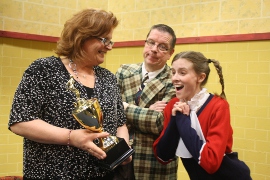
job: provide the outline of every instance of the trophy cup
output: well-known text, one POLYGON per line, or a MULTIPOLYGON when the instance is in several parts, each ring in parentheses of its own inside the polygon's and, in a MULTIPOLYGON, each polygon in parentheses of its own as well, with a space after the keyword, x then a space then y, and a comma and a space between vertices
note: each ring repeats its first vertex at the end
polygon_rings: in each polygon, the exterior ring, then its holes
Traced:
MULTIPOLYGON (((76 101, 74 104, 75 108, 72 112, 75 119, 85 128, 90 130, 94 132, 103 132, 103 118, 102 111, 97 99, 93 98, 88 100, 80 98, 80 92, 75 88, 74 83, 75 81, 72 75, 70 79, 66 85, 68 90, 71 90, 76 96, 76 101)), ((109 136, 105 138, 98 138, 93 142, 98 146, 104 151, 106 152, 106 158, 100 162, 100 166, 107 169, 112 170, 115 168, 130 156, 134 153, 134 150, 130 148, 124 139, 119 137, 113 136, 109 136)))

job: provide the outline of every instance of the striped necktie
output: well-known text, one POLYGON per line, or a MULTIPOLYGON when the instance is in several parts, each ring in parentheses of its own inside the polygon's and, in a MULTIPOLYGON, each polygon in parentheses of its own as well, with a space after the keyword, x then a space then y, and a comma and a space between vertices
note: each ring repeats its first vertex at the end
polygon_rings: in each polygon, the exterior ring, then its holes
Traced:
POLYGON ((141 94, 143 90, 143 87, 144 89, 146 82, 145 84, 146 80, 150 79, 149 78, 148 73, 146 73, 144 79, 143 79, 138 91, 135 96, 135 104, 138 105, 139 105, 141 94))

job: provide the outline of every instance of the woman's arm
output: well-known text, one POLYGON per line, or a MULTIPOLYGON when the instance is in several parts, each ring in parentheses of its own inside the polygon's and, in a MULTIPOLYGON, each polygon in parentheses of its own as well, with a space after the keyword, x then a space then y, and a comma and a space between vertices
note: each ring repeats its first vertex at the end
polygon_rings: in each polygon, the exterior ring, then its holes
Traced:
POLYGON ((62 128, 54 126, 42 120, 38 119, 30 121, 15 123, 10 127, 11 131, 18 135, 19 135, 33 141, 46 144, 52 144, 67 145, 68 141, 69 129, 62 128))
POLYGON ((126 126, 126 124, 125 124, 122 126, 118 127, 117 132, 117 137, 119 137, 124 138, 127 143, 129 143, 129 135, 128 130, 126 126))
POLYGON ((106 153, 101 149, 93 143, 93 140, 97 138, 103 138, 108 136, 109 134, 105 132, 99 133, 93 133, 88 130, 84 129, 71 130, 54 126, 44 121, 39 119, 34 120, 25 122, 14 123, 10 128, 12 132, 23 137, 36 142, 47 144, 68 145, 76 147, 86 151, 100 159, 106 158, 106 153))
MULTIPOLYGON (((129 135, 128 130, 126 126, 126 124, 125 124, 122 126, 118 127, 117 132, 117 136, 121 138, 124 138, 127 144, 129 144, 129 135)), ((121 165, 125 165, 131 162, 132 160, 132 156, 131 156, 125 160, 121 165)))

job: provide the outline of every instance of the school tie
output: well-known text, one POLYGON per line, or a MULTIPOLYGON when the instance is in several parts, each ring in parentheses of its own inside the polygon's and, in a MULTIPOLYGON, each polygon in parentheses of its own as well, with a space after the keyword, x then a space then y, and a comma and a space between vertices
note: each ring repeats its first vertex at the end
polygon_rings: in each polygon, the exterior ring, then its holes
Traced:
POLYGON ((143 79, 138 91, 135 96, 135 104, 138 105, 139 105, 141 95, 142 91, 145 86, 146 82, 145 84, 146 80, 150 79, 149 78, 148 73, 146 73, 144 78, 143 79))

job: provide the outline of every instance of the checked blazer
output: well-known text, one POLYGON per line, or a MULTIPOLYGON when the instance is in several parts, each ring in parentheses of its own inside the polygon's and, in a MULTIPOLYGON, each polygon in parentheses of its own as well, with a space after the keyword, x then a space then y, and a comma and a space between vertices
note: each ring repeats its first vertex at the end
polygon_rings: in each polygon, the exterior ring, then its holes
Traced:
POLYGON ((135 178, 139 180, 159 179, 166 180, 172 180, 177 178, 177 172, 178 160, 177 158, 171 163, 165 166, 159 163, 154 156, 152 147, 153 143, 159 136, 163 128, 163 113, 147 109, 157 101, 167 101, 167 102, 175 96, 175 91, 171 81, 171 72, 170 68, 167 64, 161 73, 159 73, 156 77, 146 84, 142 92, 140 101, 138 106, 134 103, 135 95, 139 89, 142 79, 142 63, 138 64, 123 64, 118 70, 116 74, 117 79, 122 98, 123 101, 129 104, 125 111, 127 118, 127 125, 130 131, 134 131, 133 147, 135 151, 133 158, 135 178))

